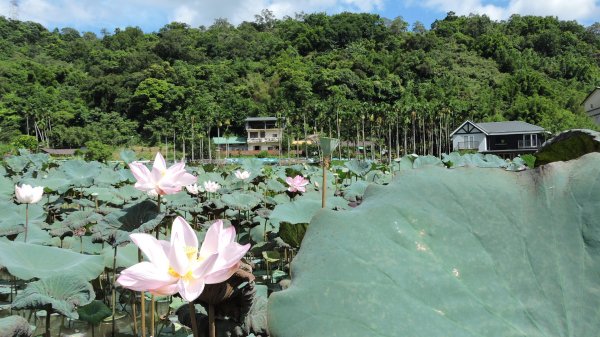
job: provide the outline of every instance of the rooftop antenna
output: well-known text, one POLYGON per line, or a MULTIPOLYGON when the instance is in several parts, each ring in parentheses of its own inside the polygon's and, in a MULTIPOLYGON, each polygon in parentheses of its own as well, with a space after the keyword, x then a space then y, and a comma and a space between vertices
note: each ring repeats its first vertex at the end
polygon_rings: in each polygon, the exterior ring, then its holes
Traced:
POLYGON ((10 5, 9 18, 13 20, 18 20, 19 18, 19 0, 10 0, 10 5))

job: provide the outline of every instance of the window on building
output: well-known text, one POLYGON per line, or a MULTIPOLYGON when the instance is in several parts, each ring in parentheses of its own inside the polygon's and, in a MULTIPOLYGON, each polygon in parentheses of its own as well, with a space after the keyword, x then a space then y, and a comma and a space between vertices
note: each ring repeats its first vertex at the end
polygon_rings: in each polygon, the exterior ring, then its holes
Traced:
POLYGON ((266 133, 263 131, 260 132, 260 137, 263 138, 265 138, 266 137, 266 133))
POLYGON ((272 136, 272 137, 277 138, 278 136, 278 134, 277 133, 273 133, 272 136))
POLYGON ((258 132, 250 132, 250 138, 258 138, 258 132))

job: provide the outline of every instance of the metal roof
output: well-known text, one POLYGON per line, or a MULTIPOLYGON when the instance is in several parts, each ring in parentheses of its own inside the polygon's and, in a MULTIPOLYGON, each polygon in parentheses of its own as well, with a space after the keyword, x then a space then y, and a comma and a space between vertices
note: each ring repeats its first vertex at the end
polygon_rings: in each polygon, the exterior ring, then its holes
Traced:
POLYGON ((581 103, 581 105, 584 105, 587 100, 598 90, 600 90, 600 87, 595 87, 585 98, 581 103))
POLYGON ((213 137, 212 139, 214 144, 216 145, 220 145, 231 144, 229 145, 236 144, 247 144, 247 139, 244 137, 239 137, 233 136, 231 137, 213 137))
POLYGON ((535 125, 520 121, 507 121, 503 122, 474 123, 472 123, 489 135, 502 134, 509 134, 532 133, 541 133, 545 131, 543 128, 535 125))
POLYGON ((56 149, 46 148, 42 148, 42 151, 49 154, 54 155, 68 155, 66 156, 74 155, 77 149, 56 149))
MULTIPOLYGON (((276 117, 249 117, 244 120, 248 122, 255 121, 277 121, 278 118, 276 117)), ((282 117, 281 119, 283 119, 282 117)))

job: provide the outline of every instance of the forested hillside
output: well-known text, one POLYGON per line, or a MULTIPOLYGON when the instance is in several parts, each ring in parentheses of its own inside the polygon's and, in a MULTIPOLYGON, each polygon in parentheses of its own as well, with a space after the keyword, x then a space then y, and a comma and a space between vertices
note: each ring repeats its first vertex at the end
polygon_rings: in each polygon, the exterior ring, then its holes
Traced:
POLYGON ((521 120, 539 125, 553 132, 569 128, 594 127, 579 104, 600 81, 600 24, 585 27, 573 21, 563 21, 550 17, 514 16, 504 22, 495 22, 484 16, 457 16, 451 13, 428 29, 418 23, 411 27, 400 18, 390 21, 371 14, 308 14, 277 20, 266 10, 252 22, 245 22, 236 27, 220 19, 209 27, 193 28, 181 23, 172 23, 151 34, 134 27, 101 34, 81 33, 71 28, 49 31, 40 24, 0 18, 0 142, 9 143, 19 134, 29 134, 54 147, 78 147, 90 140, 97 140, 109 145, 156 144, 166 137, 197 142, 210 135, 239 133, 247 116, 279 116, 287 118, 287 133, 290 138, 303 138, 307 134, 322 132, 346 140, 371 139, 400 151, 435 154, 448 148, 447 134, 466 119, 477 121, 521 120))

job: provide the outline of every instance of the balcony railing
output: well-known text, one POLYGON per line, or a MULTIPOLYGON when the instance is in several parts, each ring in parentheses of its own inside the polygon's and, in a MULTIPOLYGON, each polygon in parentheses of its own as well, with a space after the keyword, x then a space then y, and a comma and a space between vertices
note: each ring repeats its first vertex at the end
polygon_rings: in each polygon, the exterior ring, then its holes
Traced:
POLYGON ((247 143, 251 144, 252 143, 264 143, 275 142, 279 142, 279 138, 275 137, 263 137, 261 138, 249 138, 247 139, 247 143))
POLYGON ((534 139, 533 141, 529 139, 525 139, 527 140, 519 140, 518 143, 518 148, 521 149, 535 149, 539 147, 540 145, 538 141, 534 139))
POLYGON ((457 149, 459 150, 463 150, 478 149, 479 147, 480 142, 478 141, 469 141, 465 142, 458 142, 457 145, 457 149))

